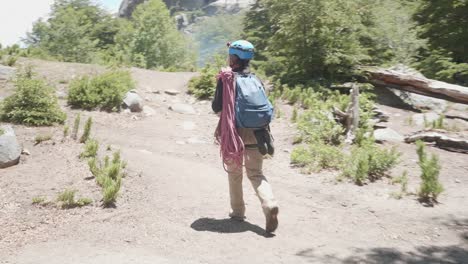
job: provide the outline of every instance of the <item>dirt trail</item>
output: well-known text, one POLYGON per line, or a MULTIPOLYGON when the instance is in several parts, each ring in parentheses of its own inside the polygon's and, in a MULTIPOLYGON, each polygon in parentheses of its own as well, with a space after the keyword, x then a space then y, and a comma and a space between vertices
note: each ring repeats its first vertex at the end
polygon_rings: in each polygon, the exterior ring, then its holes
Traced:
MULTIPOLYGON (((103 209, 97 205, 79 209, 61 210, 50 207, 42 208, 31 205, 31 198, 42 194, 51 198, 68 186, 78 189, 81 195, 99 200, 99 190, 93 180, 85 180, 89 175, 86 164, 77 158, 82 146, 72 142, 60 143, 61 128, 47 128, 33 129, 16 126, 17 135, 32 155, 23 158, 22 165, 0 171, 0 263, 100 263, 422 263, 468 263, 468 156, 430 149, 440 155, 443 166, 441 177, 446 190, 440 199, 442 204, 432 208, 422 207, 412 195, 398 201, 390 197, 390 193, 399 189, 385 180, 362 187, 349 183, 337 183, 333 171, 304 176, 288 164, 294 130, 285 117, 276 121, 272 128, 276 139, 277 155, 274 159, 265 161, 265 172, 280 203, 280 226, 275 237, 265 237, 264 220, 259 203, 246 180, 247 221, 241 224, 227 219, 229 208, 227 179, 221 165, 218 148, 213 142, 212 135, 217 119, 206 102, 197 102, 183 92, 192 73, 163 73, 134 69, 133 74, 138 83, 137 90, 156 111, 156 115, 148 117, 94 112, 83 113, 85 117, 92 116, 95 121, 93 133, 103 148, 109 144, 122 151, 123 158, 128 162, 129 174, 124 180, 122 194, 115 209, 103 209), (174 102, 184 102, 194 105, 197 115, 178 114, 167 109, 174 102), (32 138, 39 132, 53 132, 56 144, 49 142, 34 147, 32 138), (177 89, 182 93, 174 97, 163 94, 165 89, 177 89)), ((74 76, 104 70, 95 66, 34 61, 38 71, 63 91, 67 84, 60 84, 74 76)), ((404 154, 403 165, 410 173, 410 189, 415 190, 419 181, 414 146, 401 144, 399 148, 404 154)), ((396 129, 404 123, 405 111, 387 108, 395 119, 396 129)), ((67 109, 69 119, 73 119, 76 111, 67 109)), ((285 113, 291 110, 286 106, 282 106, 285 113)))

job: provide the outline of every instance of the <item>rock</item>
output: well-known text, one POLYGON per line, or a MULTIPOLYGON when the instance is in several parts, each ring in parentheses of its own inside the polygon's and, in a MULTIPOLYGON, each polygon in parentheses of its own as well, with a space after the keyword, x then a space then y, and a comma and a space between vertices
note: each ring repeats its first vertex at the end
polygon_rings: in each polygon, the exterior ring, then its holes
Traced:
POLYGON ((179 94, 180 92, 176 90, 165 90, 165 93, 169 95, 173 95, 174 96, 179 94))
POLYGON ((156 113, 156 111, 152 108, 148 106, 144 105, 146 106, 143 106, 143 114, 148 117, 149 116, 154 116, 156 113))
POLYGON ((13 76, 15 72, 15 68, 6 66, 0 65, 0 80, 8 80, 13 76))
POLYGON ((431 125, 433 121, 436 121, 441 116, 436 113, 430 112, 428 113, 414 114, 412 117, 412 121, 414 125, 421 126, 431 125))
POLYGON ((384 111, 376 107, 373 110, 374 118, 378 119, 381 122, 388 122, 390 118, 390 115, 384 111))
POLYGON ((401 99, 404 103, 415 109, 424 110, 430 110, 434 111, 438 113, 442 113, 446 109, 448 105, 447 101, 440 99, 425 96, 390 88, 388 88, 391 92, 401 99))
POLYGON ((135 115, 133 115, 132 114, 131 119, 137 121, 139 120, 139 117, 135 115))
POLYGON ((194 130, 196 128, 196 124, 193 122, 189 121, 185 121, 182 125, 183 130, 190 131, 194 130))
POLYGON ((228 13, 233 14, 237 13, 253 4, 254 1, 250 0, 218 0, 204 7, 204 11, 209 15, 215 15, 219 13, 228 13))
POLYGON ((31 155, 30 151, 26 149, 23 149, 21 154, 29 156, 31 155))
POLYGON ((374 131, 374 138, 375 138, 377 142, 386 142, 384 141, 393 142, 404 142, 404 137, 397 132, 392 129, 388 128, 384 128, 386 129, 378 129, 374 131))
POLYGON ((137 94, 135 90, 132 90, 128 92, 127 93, 123 101, 123 102, 127 108, 128 108, 133 112, 141 112, 143 109, 143 99, 137 94))
POLYGON ((175 112, 183 114, 196 114, 196 112, 194 108, 191 105, 179 103, 175 103, 169 107, 169 109, 175 112))
POLYGON ((6 168, 18 164, 20 159, 21 153, 21 148, 17 140, 16 136, 12 127, 7 125, 3 125, 5 126, 0 126, 1 131, 0 132, 0 168, 6 168))

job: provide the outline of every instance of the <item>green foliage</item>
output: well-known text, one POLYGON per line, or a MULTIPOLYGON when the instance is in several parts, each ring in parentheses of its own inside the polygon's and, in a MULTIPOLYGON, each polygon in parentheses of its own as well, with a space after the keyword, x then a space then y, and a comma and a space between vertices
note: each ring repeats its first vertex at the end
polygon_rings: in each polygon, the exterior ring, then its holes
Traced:
POLYGON ((194 58, 189 49, 194 49, 188 44, 188 40, 177 30, 174 20, 170 15, 166 5, 160 0, 149 0, 142 4, 138 5, 132 15, 132 20, 123 26, 123 28, 116 37, 117 47, 121 53, 132 65, 147 68, 169 69, 169 68, 189 70, 193 69, 194 58))
POLYGON ((35 145, 37 145, 43 142, 48 141, 52 139, 52 134, 40 134, 42 135, 37 135, 35 138, 35 145))
POLYGON ((424 142, 418 140, 417 144, 417 152, 419 159, 419 165, 421 169, 421 180, 422 180, 419 192, 418 194, 422 201, 431 203, 436 202, 438 197, 444 190, 443 186, 439 181, 439 176, 441 168, 438 157, 434 154, 429 158, 426 152, 424 142))
POLYGON ((421 32, 420 36, 428 40, 429 46, 421 55, 422 59, 418 64, 419 67, 426 76, 450 82, 464 85, 468 85, 468 54, 466 51, 466 44, 468 41, 468 28, 465 26, 468 22, 468 2, 459 0, 435 1, 421 0, 419 7, 413 18, 420 24, 421 32))
POLYGON ((75 195, 77 191, 75 190, 67 189, 58 195, 57 200, 62 209, 68 209, 78 207, 82 207, 88 205, 92 203, 92 200, 88 198, 81 198, 77 200, 75 200, 75 195))
POLYGON ((4 134, 5 133, 3 129, 1 127, 0 129, 0 136, 4 134))
POLYGON ((94 61, 98 52, 114 44, 114 37, 118 31, 118 25, 115 20, 111 15, 98 5, 89 0, 55 0, 49 18, 45 21, 41 19, 34 23, 32 32, 28 34, 26 41, 32 48, 38 48, 42 52, 55 58, 62 61, 88 63, 94 61))
POLYGON ((103 205, 106 207, 114 205, 118 196, 121 187, 122 179, 125 175, 123 170, 127 167, 125 162, 121 160, 120 151, 114 152, 112 160, 107 156, 105 157, 103 161, 99 161, 98 157, 96 156, 88 160, 88 163, 91 173, 95 176, 97 184, 102 187, 103 201, 103 205))
POLYGON ((5 99, 1 104, 0 115, 0 119, 5 122, 9 122, 33 126, 49 126, 58 123, 63 123, 66 117, 65 113, 61 111, 54 89, 46 84, 44 80, 36 78, 33 73, 31 68, 26 68, 18 73, 14 82, 15 86, 14 94, 5 99))
POLYGON ((80 154, 80 158, 92 158, 96 157, 99 149, 99 142, 96 140, 92 139, 88 139, 86 142, 85 146, 85 150, 80 154))
POLYGON ((373 142, 370 142, 361 146, 356 146, 351 150, 351 154, 348 156, 343 169, 343 176, 353 179, 357 184, 362 185, 368 180, 374 181, 386 175, 388 171, 397 165, 399 158, 401 154, 397 152, 395 148, 389 150, 381 148, 373 142))
POLYGON ((215 92, 217 83, 216 82, 216 76, 220 69, 225 63, 221 56, 216 56, 212 62, 207 64, 201 71, 199 76, 194 77, 189 81, 188 88, 188 92, 193 95, 197 98, 202 100, 212 98, 215 92))
MULTIPOLYGON (((11 67, 15 65, 18 59, 18 57, 16 56, 11 55, 7 56, 4 60, 0 63, 5 65, 11 67)), ((2 56, 0 56, 0 59, 2 59, 2 56)))
POLYGON ((125 94, 130 90, 134 88, 135 84, 129 71, 110 71, 94 77, 88 77, 86 76, 71 82, 70 85, 68 99, 68 104, 76 108, 80 108, 88 110, 92 110, 98 108, 107 111, 119 111, 125 94))
POLYGON ((75 141, 77 138, 80 125, 81 115, 79 112, 78 114, 75 118, 74 123, 72 134, 72 137, 75 141))
POLYGON ((319 171, 323 169, 339 169, 342 164, 344 160, 344 156, 341 149, 339 147, 322 143, 318 143, 316 144, 311 144, 306 147, 302 146, 295 149, 293 151, 291 154, 291 163, 297 166, 306 168, 307 172, 314 171, 319 171))
POLYGON ((33 197, 32 200, 32 204, 37 205, 44 205, 48 202, 46 202, 46 198, 44 197, 39 196, 37 197, 33 197))
POLYGON ((302 1, 286 0, 258 0, 247 13, 244 25, 244 37, 256 44, 258 55, 253 65, 265 73, 288 84, 304 84, 315 82, 326 84, 334 81, 351 80, 355 72, 355 67, 364 64, 371 64, 376 65, 412 62, 419 49, 426 43, 418 37, 415 23, 411 18, 415 9, 415 2, 383 0, 374 1, 366 0, 339 0, 333 1, 311 0, 302 1))
POLYGON ((88 141, 91 131, 92 123, 92 119, 90 116, 85 124, 84 130, 82 135, 80 139, 80 143, 86 143, 88 141))
POLYGON ((294 107, 293 110, 291 120, 293 123, 297 122, 298 115, 298 111, 296 107, 294 107))
POLYGON ((69 133, 69 126, 67 125, 65 125, 63 131, 63 138, 66 139, 68 137, 69 133))
POLYGON ((401 199, 402 197, 408 193, 408 173, 407 171, 403 171, 405 172, 399 177, 392 179, 392 184, 401 184, 401 187, 399 192, 393 193, 392 194, 393 197, 397 199, 401 199))

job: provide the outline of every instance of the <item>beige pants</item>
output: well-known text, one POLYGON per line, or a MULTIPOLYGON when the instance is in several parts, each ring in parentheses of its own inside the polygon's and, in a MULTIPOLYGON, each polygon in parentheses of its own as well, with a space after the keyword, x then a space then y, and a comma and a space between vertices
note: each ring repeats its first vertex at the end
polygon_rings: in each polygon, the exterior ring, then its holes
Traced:
MULTIPOLYGON (((262 171, 263 157, 257 149, 246 149, 244 156, 244 163, 247 175, 261 203, 264 213, 269 209, 278 205, 273 195, 271 187, 262 171)), ((243 168, 235 165, 228 165, 227 168, 228 172, 230 195, 231 208, 232 210, 230 215, 233 217, 239 217, 243 218, 245 215, 245 204, 243 198, 243 191, 242 187, 243 175, 243 168)))

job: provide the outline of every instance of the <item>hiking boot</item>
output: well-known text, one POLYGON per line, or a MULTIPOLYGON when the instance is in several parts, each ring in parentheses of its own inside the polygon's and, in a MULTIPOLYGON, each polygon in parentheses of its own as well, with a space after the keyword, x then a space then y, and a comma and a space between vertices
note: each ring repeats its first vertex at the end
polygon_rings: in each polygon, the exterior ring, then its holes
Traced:
POLYGON ((244 216, 240 216, 233 213, 230 213, 229 216, 231 219, 237 221, 242 222, 244 221, 246 217, 244 216))
POLYGON ((275 231, 277 229, 278 225, 278 217, 279 209, 276 205, 274 208, 268 209, 265 215, 266 217, 266 227, 265 229, 267 233, 271 233, 275 231))
POLYGON ((255 137, 257 141, 257 146, 259 150, 259 151, 262 155, 266 155, 268 152, 268 146, 265 140, 264 133, 265 130, 263 129, 259 129, 261 130, 255 130, 254 133, 255 137))

